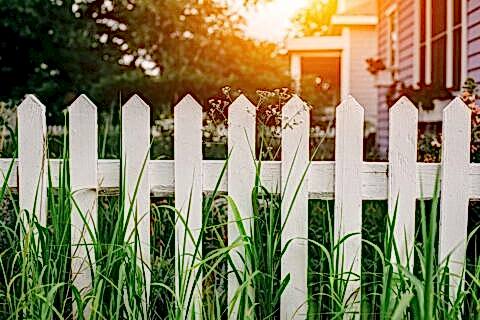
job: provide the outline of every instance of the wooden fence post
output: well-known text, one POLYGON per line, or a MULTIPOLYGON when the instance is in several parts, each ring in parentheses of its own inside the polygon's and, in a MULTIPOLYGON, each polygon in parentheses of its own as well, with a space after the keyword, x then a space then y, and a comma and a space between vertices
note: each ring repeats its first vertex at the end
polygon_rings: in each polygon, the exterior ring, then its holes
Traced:
MULTIPOLYGON (((408 98, 403 97, 390 109, 389 126, 389 167, 388 174, 389 186, 388 205, 390 218, 393 219, 396 212, 396 218, 394 236, 399 252, 401 265, 405 266, 408 260, 410 270, 413 270, 413 255, 415 235, 415 209, 417 193, 417 183, 416 179, 417 169, 417 146, 418 110, 408 98)), ((392 251, 392 259, 395 259, 395 253, 392 251)))
POLYGON ((282 192, 282 205, 281 214, 282 228, 281 241, 283 250, 288 246, 282 257, 281 269, 282 279, 290 274, 290 281, 281 298, 281 320, 306 318, 308 306, 307 270, 308 266, 308 190, 307 172, 309 164, 309 119, 310 115, 308 107, 298 96, 294 95, 282 110, 282 161, 281 170, 282 192))
MULTIPOLYGON (((70 181, 72 196, 71 229, 71 250, 72 280, 82 296, 92 287, 92 282, 90 269, 95 267, 95 259, 91 234, 96 234, 97 218, 97 154, 98 150, 97 125, 97 107, 84 95, 80 95, 69 108, 69 159, 70 181)), ((90 304, 84 309, 84 315, 87 319, 90 314, 90 304)), ((74 311, 78 309, 74 302, 74 311)))
MULTIPOLYGON (((228 194, 235 202, 239 210, 246 233, 250 235, 253 211, 252 204, 251 193, 254 186, 256 170, 255 163, 255 151, 256 111, 255 107, 244 95, 240 95, 229 107, 228 112, 228 148, 230 153, 230 157, 228 161, 228 194)), ((238 230, 236 219, 230 207, 229 208, 228 239, 229 245, 232 245, 238 238, 240 234, 238 230)), ((231 251, 230 255, 236 269, 241 274, 245 270, 242 257, 246 258, 243 245, 231 251)), ((228 301, 231 302, 234 297, 239 286, 238 279, 229 265, 228 282, 228 301)), ((238 301, 229 312, 232 319, 236 319, 238 314, 238 301)), ((249 297, 252 301, 255 297, 249 297)))
POLYGON ((364 121, 364 110, 353 97, 350 96, 338 106, 336 112, 336 140, 335 163, 335 185, 334 236, 336 244, 346 236, 356 234, 346 240, 335 254, 340 254, 340 264, 338 272, 342 274, 342 278, 348 281, 345 296, 345 301, 348 305, 347 312, 358 312, 360 297, 361 259, 362 202, 361 188, 362 190, 361 173, 363 162, 363 143, 364 121))
POLYGON ((126 237, 130 243, 138 240, 140 245, 136 252, 137 256, 138 264, 144 274, 145 278, 144 309, 148 304, 150 288, 150 197, 149 171, 150 149, 150 108, 138 95, 134 95, 122 106, 122 157, 121 168, 125 198, 124 201, 124 218, 127 225, 126 237))
POLYGON ((40 224, 45 226, 47 219, 47 154, 45 106, 33 95, 27 95, 18 108, 18 160, 19 204, 22 211, 23 223, 27 224, 26 217, 26 211, 30 217, 36 216, 40 224))
POLYGON ((197 284, 196 282, 197 271, 195 264, 202 259, 202 244, 200 243, 197 251, 195 249, 198 242, 202 226, 202 204, 203 198, 202 189, 203 185, 202 158, 202 108, 191 95, 187 95, 174 107, 174 148, 175 170, 175 206, 180 216, 176 218, 176 296, 180 299, 179 304, 182 314, 181 318, 190 318, 194 312, 196 317, 200 316, 201 312, 202 283, 200 274, 197 284), (191 298, 191 304, 187 305, 191 298))
POLYGON ((448 256, 449 260, 448 264, 450 276, 450 297, 455 298, 459 287, 463 286, 463 280, 465 263, 468 215, 469 193, 470 158, 471 116, 471 111, 460 98, 456 98, 443 110, 442 177, 440 207, 439 250, 439 262, 442 263, 448 256))

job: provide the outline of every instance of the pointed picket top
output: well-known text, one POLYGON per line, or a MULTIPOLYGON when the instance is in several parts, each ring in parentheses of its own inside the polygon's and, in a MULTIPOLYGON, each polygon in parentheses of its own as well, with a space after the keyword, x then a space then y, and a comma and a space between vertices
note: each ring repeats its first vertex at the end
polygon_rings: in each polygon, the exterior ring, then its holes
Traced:
POLYGON ((307 105, 298 95, 294 94, 284 106, 283 108, 283 112, 287 114, 290 114, 296 112, 303 110, 308 111, 308 107, 307 105))
POLYGON ((243 94, 242 94, 236 98, 229 107, 228 111, 229 113, 229 118, 232 114, 239 115, 243 113, 252 116, 250 117, 255 117, 256 109, 252 102, 243 94))
POLYGON ((131 110, 140 109, 149 110, 149 108, 150 108, 148 104, 136 94, 134 94, 122 107, 122 109, 133 109, 131 110))
POLYGON ((76 111, 81 112, 85 111, 86 112, 94 112, 97 110, 96 106, 85 94, 81 94, 69 107, 69 112, 76 111))
POLYGON ((390 110, 390 113, 397 112, 410 112, 418 114, 418 110, 411 100, 404 96, 402 96, 392 107, 390 110))
POLYGON ((285 105, 285 107, 292 104, 292 105, 305 104, 305 103, 297 94, 293 94, 290 99, 289 99, 285 105))
POLYGON ((177 112, 179 110, 184 110, 184 113, 187 114, 189 113, 188 110, 193 114, 202 114, 202 105, 196 101, 196 100, 191 94, 187 94, 181 101, 177 103, 174 109, 174 112, 177 112))
POLYGON ((443 112, 444 116, 448 116, 459 115, 464 114, 464 115, 469 117, 470 119, 471 114, 471 110, 463 101, 460 97, 458 97, 453 100, 444 108, 443 112))
POLYGON ((357 101, 353 96, 349 95, 348 97, 339 104, 337 108, 337 112, 343 112, 347 113, 352 112, 359 112, 363 113, 364 109, 357 101))
POLYGON ((24 112, 31 113, 29 112, 43 113, 43 115, 46 111, 46 108, 44 104, 34 95, 32 94, 28 94, 21 103, 18 107, 18 112, 24 112))

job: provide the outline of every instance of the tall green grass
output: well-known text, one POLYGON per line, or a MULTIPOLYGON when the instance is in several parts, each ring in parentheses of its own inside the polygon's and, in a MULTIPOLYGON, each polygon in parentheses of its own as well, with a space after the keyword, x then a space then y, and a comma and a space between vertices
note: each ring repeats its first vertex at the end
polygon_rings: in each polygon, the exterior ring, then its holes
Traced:
MULTIPOLYGON (((281 195, 266 189, 260 178, 262 163, 258 164, 255 182, 251 195, 253 220, 249 221, 240 220, 246 214, 239 211, 234 199, 218 193, 219 181, 213 193, 205 197, 203 207, 203 224, 198 239, 194 239, 196 259, 187 259, 188 267, 175 269, 174 256, 176 250, 173 225, 177 223, 188 224, 181 216, 188 217, 188 211, 180 215, 171 199, 152 204, 152 279, 149 309, 143 308, 146 292, 144 277, 147 266, 140 264, 137 256, 138 234, 127 234, 126 219, 137 214, 124 201, 124 189, 120 187, 119 194, 99 197, 99 223, 87 230, 91 237, 95 264, 91 264, 92 288, 82 294, 70 279, 70 214, 74 203, 69 185, 67 135, 63 141, 63 165, 60 169, 58 188, 53 188, 53 171, 48 167, 48 223, 45 228, 28 212, 19 212, 14 192, 8 188, 6 179, 0 190, 0 200, 15 217, 14 221, 1 221, 2 242, 6 243, 0 253, 0 319, 83 319, 83 307, 91 308, 89 319, 184 319, 183 310, 193 307, 193 294, 188 283, 203 287, 202 305, 196 316, 205 319, 230 319, 233 315, 227 311, 229 306, 238 305, 237 319, 278 319, 281 295, 290 284, 289 276, 281 278, 281 195), (228 246, 227 223, 227 210, 229 206, 234 214, 240 236, 228 246), (227 268, 229 264, 240 285, 232 301, 227 301, 227 268), (246 268, 237 270, 230 258, 230 252, 240 246, 245 248, 242 258, 246 268), (180 293, 175 293, 175 273, 180 275, 180 293), (73 302, 79 307, 74 311, 73 302)), ((348 266, 342 266, 342 246, 353 234, 336 241, 333 235, 333 211, 330 203, 310 201, 309 276, 308 319, 341 319, 351 317, 352 304, 358 304, 358 316, 365 319, 478 319, 480 315, 480 264, 477 257, 470 257, 469 267, 465 271, 467 280, 464 287, 451 300, 447 284, 450 276, 446 263, 437 259, 437 248, 439 188, 437 182, 432 202, 419 201, 418 240, 414 249, 416 266, 414 270, 396 263, 399 259, 393 234, 397 212, 379 217, 374 224, 381 230, 376 237, 363 236, 363 259, 368 261, 360 275, 350 275, 362 279, 362 286, 357 289, 362 295, 361 302, 347 298, 345 275, 349 273, 348 266)), ((468 240, 472 239, 478 230, 474 228, 468 240)), ((5 176, 11 174, 12 164, 5 176)), ((226 172, 226 162, 221 175, 226 172)))

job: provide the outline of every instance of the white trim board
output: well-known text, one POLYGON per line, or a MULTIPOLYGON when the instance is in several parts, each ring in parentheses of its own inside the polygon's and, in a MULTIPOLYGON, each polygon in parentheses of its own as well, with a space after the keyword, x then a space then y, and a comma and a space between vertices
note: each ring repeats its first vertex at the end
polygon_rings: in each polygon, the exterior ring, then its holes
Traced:
POLYGON ((373 15, 334 15, 331 19, 331 23, 334 25, 377 25, 378 23, 378 17, 373 15))
POLYGON ((345 37, 343 36, 329 36, 309 37, 295 38, 287 39, 285 47, 287 51, 291 52, 298 51, 309 51, 332 50, 340 50, 344 49, 346 45, 345 41, 345 37))

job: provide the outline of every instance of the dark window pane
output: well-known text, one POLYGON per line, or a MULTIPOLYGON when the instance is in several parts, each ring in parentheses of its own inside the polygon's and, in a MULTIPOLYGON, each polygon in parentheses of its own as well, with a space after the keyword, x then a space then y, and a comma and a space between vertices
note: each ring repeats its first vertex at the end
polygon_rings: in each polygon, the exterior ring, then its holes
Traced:
POLYGON ((436 1, 432 1, 432 37, 433 37, 445 31, 446 29, 446 0, 434 0, 436 1))
POLYGON ((432 42, 432 84, 435 86, 445 87, 446 83, 446 36, 444 36, 432 42))
POLYGON ((460 90, 461 72, 461 52, 462 48, 461 33, 461 29, 457 29, 454 31, 453 46, 453 88, 456 90, 460 90))
POLYGON ((425 62, 426 52, 425 45, 422 45, 420 49, 420 83, 425 83, 425 62))
POLYGON ((460 24, 461 22, 461 10, 462 4, 461 6, 462 0, 454 0, 454 25, 460 24))
POLYGON ((426 0, 420 0, 420 41, 421 43, 425 41, 425 34, 426 26, 425 28, 426 18, 426 9, 425 11, 426 5, 426 0))

